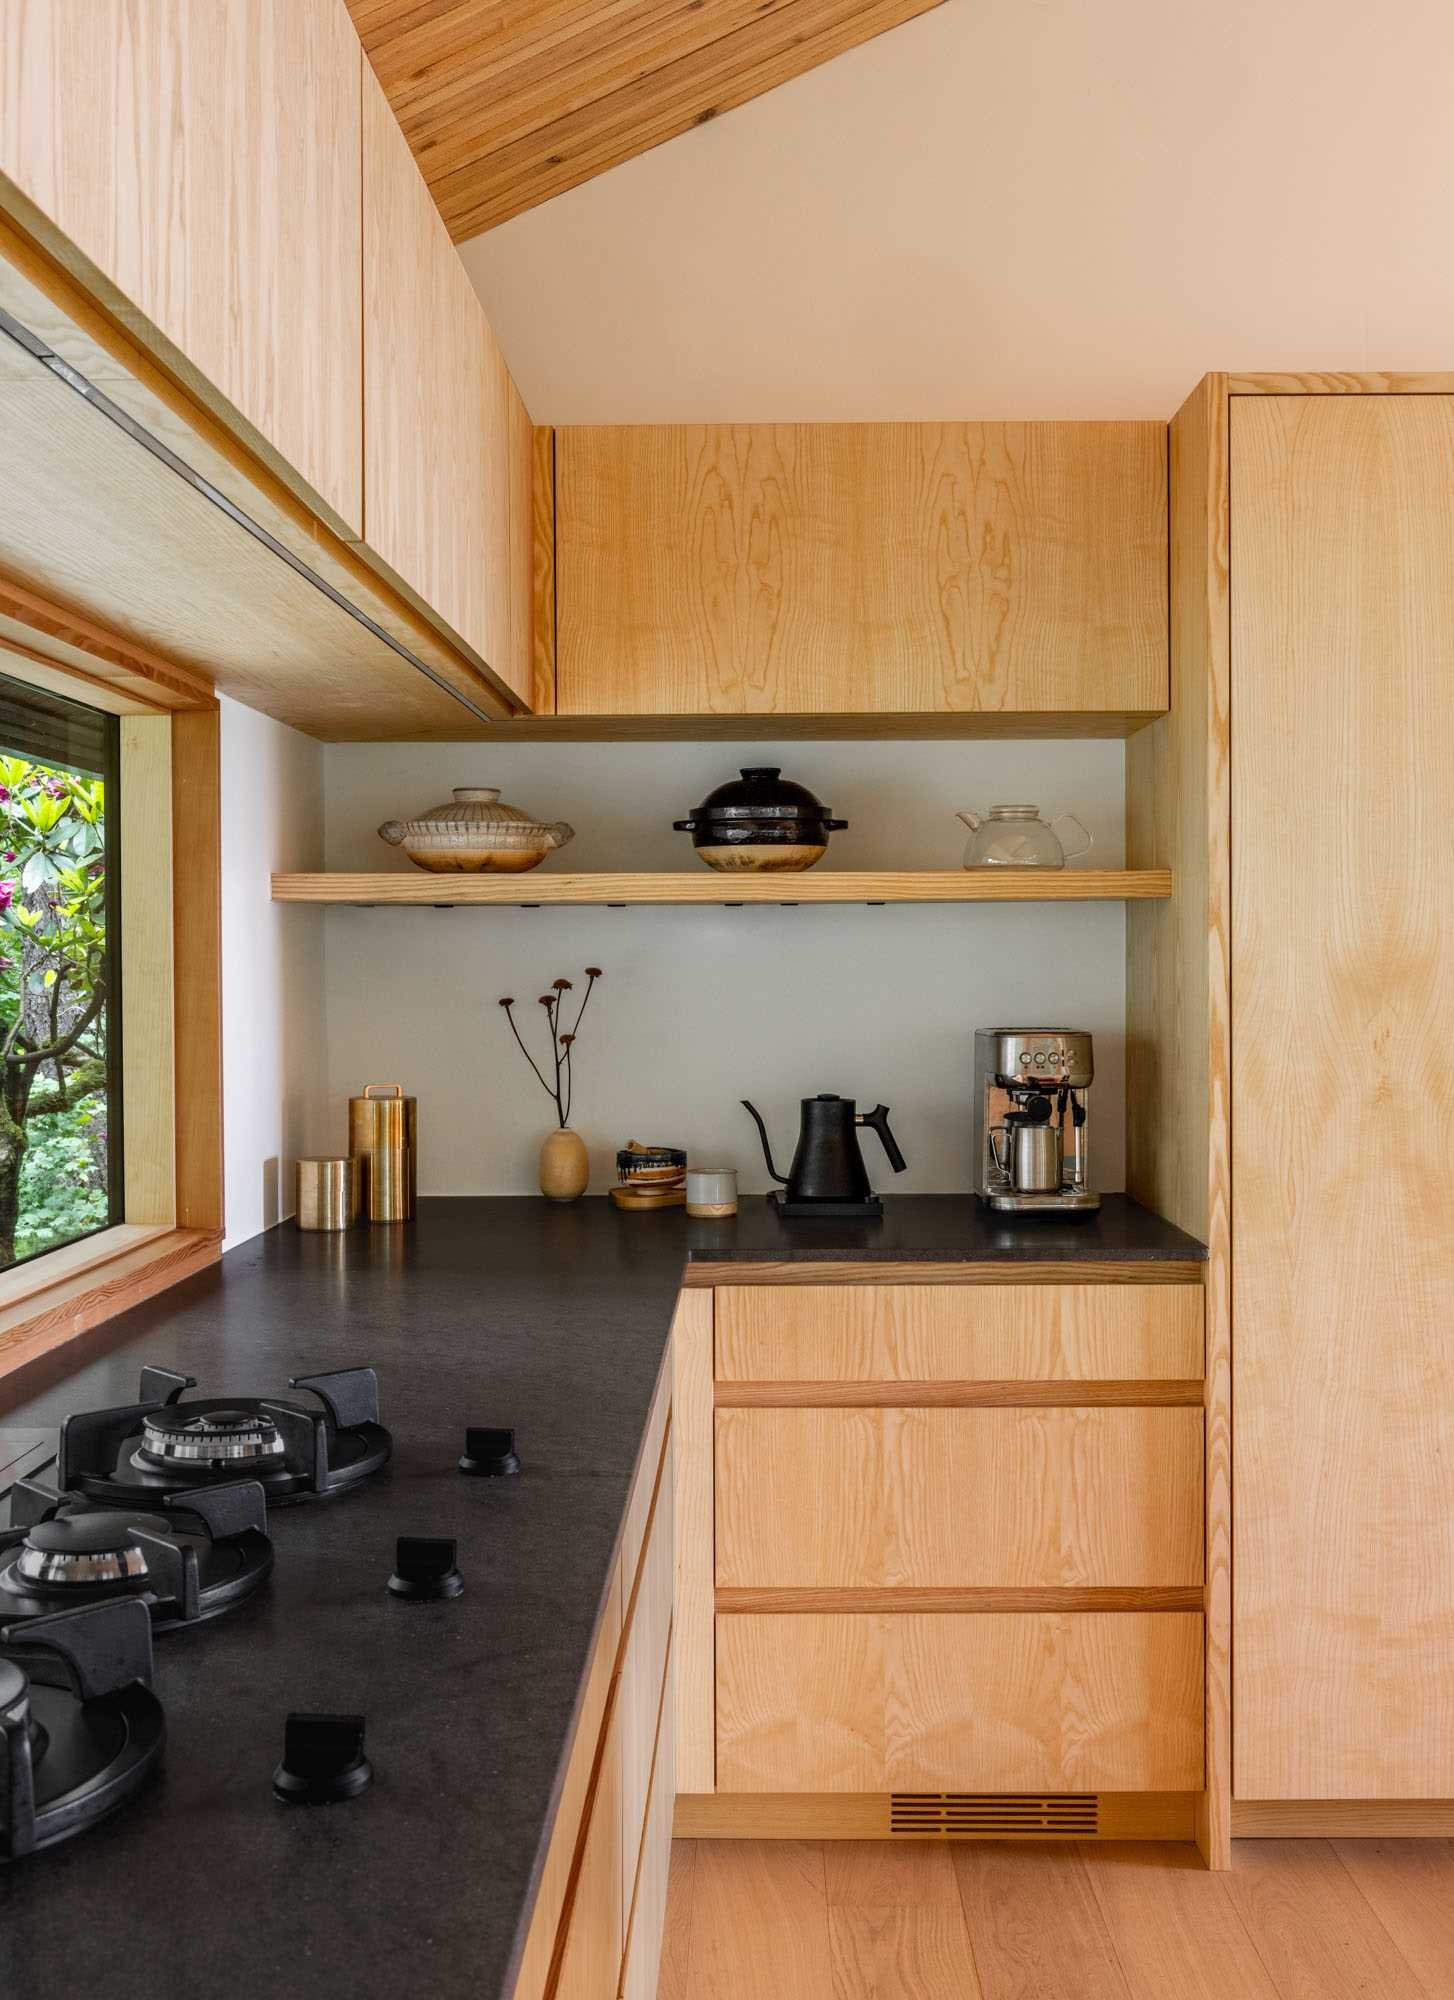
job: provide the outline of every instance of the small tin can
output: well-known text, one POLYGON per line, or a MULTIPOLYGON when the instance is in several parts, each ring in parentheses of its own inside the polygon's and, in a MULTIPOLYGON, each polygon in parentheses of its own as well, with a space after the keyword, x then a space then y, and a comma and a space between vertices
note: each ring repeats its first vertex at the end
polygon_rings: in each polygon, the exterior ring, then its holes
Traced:
POLYGON ((295 1212, 298 1229, 312 1231, 341 1231, 358 1222, 361 1205, 361 1162, 356 1156, 320 1158, 301 1158, 296 1161, 295 1212))

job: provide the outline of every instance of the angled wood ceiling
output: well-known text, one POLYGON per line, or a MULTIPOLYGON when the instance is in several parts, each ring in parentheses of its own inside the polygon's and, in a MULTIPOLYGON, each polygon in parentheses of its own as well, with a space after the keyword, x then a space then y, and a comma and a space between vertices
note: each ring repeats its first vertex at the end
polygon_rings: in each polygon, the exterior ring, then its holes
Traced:
POLYGON ((940 4, 942 0, 348 0, 355 26, 454 240, 463 240, 523 212, 940 4))

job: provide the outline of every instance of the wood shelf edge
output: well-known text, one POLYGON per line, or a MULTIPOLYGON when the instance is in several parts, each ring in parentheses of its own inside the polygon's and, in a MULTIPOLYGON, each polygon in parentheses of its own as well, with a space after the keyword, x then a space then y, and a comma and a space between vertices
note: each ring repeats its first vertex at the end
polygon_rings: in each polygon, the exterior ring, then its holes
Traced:
POLYGON ((840 871, 817 875, 736 877, 684 871, 642 872, 410 875, 397 872, 275 873, 271 878, 272 900, 291 903, 414 906, 470 905, 687 904, 707 906, 884 903, 994 903, 1167 900, 1173 892, 1170 869, 1150 868, 1137 870, 1016 871, 1013 881, 1000 873, 979 875, 963 870, 923 871, 840 871))

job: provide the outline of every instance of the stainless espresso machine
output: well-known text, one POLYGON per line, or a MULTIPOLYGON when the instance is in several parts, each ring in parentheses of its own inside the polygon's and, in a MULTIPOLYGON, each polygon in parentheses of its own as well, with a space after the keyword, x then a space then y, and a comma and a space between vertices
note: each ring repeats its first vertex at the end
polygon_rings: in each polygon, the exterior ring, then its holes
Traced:
POLYGON ((977 1195, 992 1209, 1014 1213, 1066 1213, 1098 1210, 1101 1198, 1088 1187, 1088 1113, 1086 1097, 1094 1075, 1091 1034, 1075 1030, 995 1028, 975 1031, 974 1148, 977 1195))

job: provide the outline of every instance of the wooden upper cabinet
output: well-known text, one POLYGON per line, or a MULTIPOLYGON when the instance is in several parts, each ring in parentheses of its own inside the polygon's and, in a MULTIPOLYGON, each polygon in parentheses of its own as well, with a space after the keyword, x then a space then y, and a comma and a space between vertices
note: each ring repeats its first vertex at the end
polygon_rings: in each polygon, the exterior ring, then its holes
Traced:
POLYGON ((356 535, 362 522, 359 133, 362 54, 343 0, 84 0, 0 0, 0 205, 109 307, 338 531, 356 535))
POLYGON ((521 698, 528 698, 530 673, 531 503, 532 440, 529 422, 476 295, 379 85, 366 67, 363 82, 365 547, 416 602, 521 698))
POLYGON ((1156 713, 1168 707, 1165 426, 1154 422, 583 427, 556 431, 557 708, 561 714, 1156 713))

